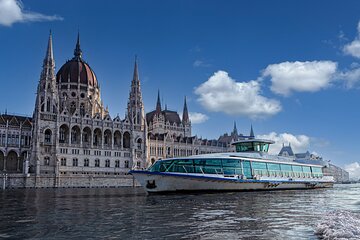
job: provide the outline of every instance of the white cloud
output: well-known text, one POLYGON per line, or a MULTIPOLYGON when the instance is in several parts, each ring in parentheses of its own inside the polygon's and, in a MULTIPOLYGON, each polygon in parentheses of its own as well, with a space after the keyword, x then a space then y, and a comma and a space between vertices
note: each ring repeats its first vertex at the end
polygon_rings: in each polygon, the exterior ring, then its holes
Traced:
POLYGON ((24 11, 23 6, 21 2, 17 0, 0 0, 0 25, 9 26, 17 22, 21 22, 42 21, 46 21, 63 20, 63 18, 59 16, 53 15, 54 16, 49 16, 39 13, 27 11, 24 11))
POLYGON ((271 89, 274 93, 286 96, 290 95, 292 91, 307 92, 315 92, 325 88, 329 86, 336 72, 337 68, 337 63, 330 61, 309 61, 303 62, 298 61, 294 62, 284 62, 277 64, 272 64, 268 66, 263 72, 262 77, 270 77, 272 82, 271 89))
POLYGON ((298 153, 307 151, 310 145, 311 139, 311 138, 305 135, 295 135, 288 133, 281 133, 279 134, 275 132, 270 132, 272 133, 261 135, 257 135, 257 138, 264 139, 269 139, 275 141, 275 144, 270 145, 269 153, 277 155, 280 151, 282 147, 283 144, 287 145, 290 143, 294 153, 298 153))
POLYGON ((356 38, 350 43, 346 44, 343 48, 343 52, 348 55, 350 55, 357 58, 360 58, 360 20, 357 27, 357 34, 358 34, 356 38))
POLYGON ((195 62, 194 60, 193 66, 196 67, 209 67, 212 65, 201 60, 196 60, 195 62))
POLYGON ((192 124, 199 124, 204 122, 208 120, 209 118, 208 116, 202 113, 194 112, 189 112, 189 117, 191 121, 192 124))
POLYGON ((223 112, 230 115, 239 115, 248 116, 252 118, 264 118, 278 113, 282 108, 280 102, 276 100, 267 98, 261 95, 260 83, 256 81, 242 82, 237 82, 229 76, 227 72, 223 71, 217 71, 205 82, 195 88, 195 92, 198 96, 198 100, 203 107, 210 111, 217 112, 223 112))
POLYGON ((350 163, 352 164, 345 165, 344 170, 347 170, 345 171, 349 172, 350 179, 352 179, 356 180, 360 179, 360 166, 359 162, 353 162, 355 163, 350 163))
POLYGON ((352 69, 343 71, 343 72, 338 73, 339 80, 340 79, 341 79, 345 81, 345 84, 346 88, 352 88, 357 85, 357 84, 360 80, 360 68, 354 68, 352 69))

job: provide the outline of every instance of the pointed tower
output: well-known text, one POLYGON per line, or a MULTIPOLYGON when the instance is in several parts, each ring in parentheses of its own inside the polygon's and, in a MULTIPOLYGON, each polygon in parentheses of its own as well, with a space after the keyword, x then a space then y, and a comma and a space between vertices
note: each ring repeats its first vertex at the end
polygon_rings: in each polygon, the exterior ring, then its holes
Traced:
POLYGON ((182 122, 184 129, 184 136, 187 137, 191 137, 191 122, 189 116, 187 105, 186 97, 185 95, 184 101, 183 114, 182 118, 182 122))
POLYGON ((161 107, 160 95, 160 91, 158 89, 158 93, 156 107, 156 113, 159 114, 160 114, 162 110, 161 107))
POLYGON ((231 134, 233 140, 236 141, 237 141, 239 136, 238 133, 236 123, 234 120, 234 125, 233 130, 231 134))
POLYGON ((76 46, 74 50, 74 58, 78 60, 80 60, 82 57, 82 51, 80 47, 80 35, 78 31, 77 41, 76 46))
POLYGON ((38 85, 35 106, 33 116, 33 133, 30 165, 36 169, 36 176, 40 176, 41 166, 46 165, 49 172, 50 166, 54 166, 53 171, 55 172, 56 159, 55 148, 57 128, 58 101, 59 99, 55 74, 55 63, 53 53, 52 34, 50 30, 47 48, 38 85))
POLYGON ((186 97, 186 95, 184 99, 184 103, 183 112, 182 121, 184 125, 188 123, 189 122, 190 122, 188 111, 186 97))
POLYGON ((133 78, 131 84, 131 88, 129 96, 128 107, 128 116, 133 125, 139 125, 143 128, 145 124, 144 117, 144 106, 143 104, 141 91, 140 82, 138 70, 138 64, 137 57, 135 57, 134 69, 133 78))
POLYGON ((249 137, 250 139, 254 139, 255 138, 253 128, 251 124, 251 128, 249 137))

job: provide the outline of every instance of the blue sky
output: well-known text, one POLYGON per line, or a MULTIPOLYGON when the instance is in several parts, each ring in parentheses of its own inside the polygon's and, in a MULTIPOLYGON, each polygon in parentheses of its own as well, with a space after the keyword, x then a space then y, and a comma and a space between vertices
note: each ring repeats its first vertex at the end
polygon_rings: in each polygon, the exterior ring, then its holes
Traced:
POLYGON ((46 47, 49 30, 53 32, 54 53, 57 71, 72 56, 78 30, 80 30, 81 44, 84 58, 94 70, 101 85, 102 100, 109 108, 112 115, 124 116, 133 69, 134 55, 138 55, 144 102, 147 113, 154 109, 158 88, 163 102, 170 109, 182 111, 184 96, 188 98, 189 111, 193 113, 193 133, 206 138, 216 138, 225 132, 230 132, 235 120, 240 132, 248 134, 251 123, 257 135, 273 138, 279 144, 290 142, 296 152, 308 150, 319 154, 341 166, 348 165, 348 170, 360 173, 359 156, 357 152, 360 112, 358 105, 360 101, 360 43, 358 30, 360 1, 164 1, 49 1, 30 1, 0 0, 0 77, 1 81, 0 110, 31 115, 34 105, 36 88, 46 47))

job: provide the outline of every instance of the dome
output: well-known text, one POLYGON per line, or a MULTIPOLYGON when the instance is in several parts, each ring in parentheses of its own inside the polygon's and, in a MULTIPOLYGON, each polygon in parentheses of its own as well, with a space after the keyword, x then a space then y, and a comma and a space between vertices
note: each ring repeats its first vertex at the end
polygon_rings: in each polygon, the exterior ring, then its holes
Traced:
POLYGON ((82 58, 82 52, 80 48, 80 41, 78 36, 76 47, 74 51, 74 57, 68 61, 61 67, 57 73, 56 77, 57 83, 62 84, 68 83, 83 84, 93 87, 98 87, 97 79, 95 74, 90 67, 82 58))
POLYGON ((66 62, 60 69, 57 73, 56 80, 57 78, 57 83, 66 83, 85 84, 92 87, 98 87, 97 80, 95 74, 92 70, 89 65, 80 58, 80 59, 73 58, 73 59, 66 62))

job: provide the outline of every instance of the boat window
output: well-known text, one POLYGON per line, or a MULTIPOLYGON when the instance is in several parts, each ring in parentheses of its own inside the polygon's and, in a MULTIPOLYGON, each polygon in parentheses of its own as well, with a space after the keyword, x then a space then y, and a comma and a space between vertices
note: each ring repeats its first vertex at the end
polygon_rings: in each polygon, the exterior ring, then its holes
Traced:
POLYGON ((242 162, 243 168, 243 172, 247 179, 248 178, 252 178, 252 173, 251 168, 250 161, 244 161, 242 162))
POLYGON ((302 172, 302 167, 301 166, 293 165, 292 167, 294 172, 302 172))
POLYGON ((312 172, 315 173, 322 173, 322 169, 319 167, 310 167, 312 168, 312 172))
POLYGON ((168 169, 167 171, 170 172, 189 173, 193 173, 194 171, 193 160, 187 159, 180 159, 178 160, 174 160, 172 164, 168 169))
POLYGON ((311 171, 310 167, 306 166, 302 166, 303 170, 303 172, 310 173, 311 173, 311 171))
POLYGON ((280 171, 280 165, 279 164, 271 163, 267 163, 268 170, 271 171, 280 171))
POLYGON ((290 171, 291 173, 292 169, 292 166, 288 164, 280 164, 281 170, 284 171, 290 171))
POLYGON ((156 161, 158 162, 154 162, 156 163, 152 165, 149 169, 150 172, 165 172, 172 162, 173 161, 156 161))
POLYGON ((240 160, 224 159, 222 160, 223 170, 223 171, 225 175, 241 175, 242 173, 241 165, 240 160))
POLYGON ((243 152, 254 151, 254 148, 252 142, 243 142, 245 143, 237 144, 236 147, 236 152, 243 152))
POLYGON ((266 163, 264 162, 252 162, 252 166, 254 170, 255 169, 266 170, 267 168, 266 163))

